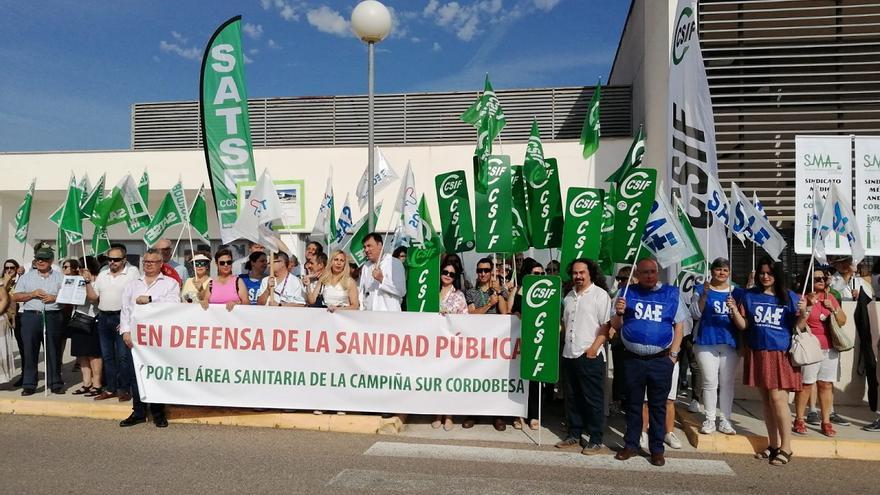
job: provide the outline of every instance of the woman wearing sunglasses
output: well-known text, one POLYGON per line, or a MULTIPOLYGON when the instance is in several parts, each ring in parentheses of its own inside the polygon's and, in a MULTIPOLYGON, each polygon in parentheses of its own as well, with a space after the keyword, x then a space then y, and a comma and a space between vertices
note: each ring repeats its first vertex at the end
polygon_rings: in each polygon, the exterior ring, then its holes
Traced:
POLYGON ((759 389, 763 407, 763 414, 768 436, 769 447, 755 456, 761 459, 769 459, 770 464, 776 466, 785 465, 792 460, 791 439, 791 413, 788 402, 789 392, 798 392, 802 386, 801 370, 791 365, 788 354, 793 329, 803 327, 807 319, 806 302, 787 288, 782 264, 774 261, 767 255, 758 262, 756 270, 756 287, 746 292, 738 308, 728 300, 732 322, 739 330, 746 331, 747 349, 744 366, 744 384, 759 389))
POLYGON ((0 384, 11 381, 15 373, 15 368, 13 344, 14 338, 15 309, 16 305, 10 295, 17 277, 18 263, 13 260, 5 260, 2 278, 0 282, 0 312, 5 312, 5 318, 0 316, 0 384))
POLYGON ((201 303, 200 295, 206 290, 210 277, 209 271, 210 269, 210 259, 207 254, 199 251, 192 259, 194 270, 194 276, 186 280, 181 290, 181 301, 185 303, 201 303))
POLYGON ((200 301, 203 308, 207 309, 209 304, 224 304, 229 312, 238 304, 249 304, 247 289, 239 277, 232 273, 233 256, 229 249, 221 249, 214 256, 218 272, 217 276, 209 280, 206 288, 201 292, 200 301))
MULTIPOLYGON (((545 275, 545 270, 537 261, 529 257, 523 259, 517 283, 518 288, 513 300, 511 309, 511 313, 521 319, 522 303, 522 288, 525 275, 545 275)), ((538 388, 541 382, 529 381, 529 397, 527 410, 528 420, 528 425, 531 430, 538 430, 540 426, 538 419, 538 388)), ((516 418, 513 423, 514 429, 522 429, 525 422, 525 418, 516 418)))
POLYGON ((806 435, 807 431, 804 412, 814 385, 816 385, 821 415, 821 432, 828 437, 836 436, 830 417, 833 409, 833 386, 840 378, 840 368, 839 355, 832 345, 831 317, 840 325, 844 325, 847 319, 836 298, 830 293, 828 283, 830 278, 826 272, 817 268, 813 271, 812 291, 806 295, 808 317, 806 323, 812 334, 818 339, 823 355, 821 362, 801 367, 803 378, 803 389, 795 393, 796 417, 792 431, 800 435, 806 435))
MULTIPOLYGON (((440 314, 444 315, 449 314, 468 314, 468 306, 460 285, 460 274, 455 263, 448 260, 441 264, 440 273, 440 314)), ((448 431, 453 428, 452 415, 437 415, 431 424, 434 429, 439 429, 442 423, 444 430, 448 431)))

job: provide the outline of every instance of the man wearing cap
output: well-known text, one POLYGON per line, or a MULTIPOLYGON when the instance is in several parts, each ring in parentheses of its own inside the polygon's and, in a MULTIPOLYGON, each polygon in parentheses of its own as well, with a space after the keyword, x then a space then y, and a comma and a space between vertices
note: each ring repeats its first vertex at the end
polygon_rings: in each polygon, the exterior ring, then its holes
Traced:
POLYGON ((118 331, 122 306, 122 297, 125 286, 140 276, 139 270, 126 262, 126 247, 121 244, 113 244, 108 252, 108 269, 99 273, 93 284, 91 274, 85 269, 81 273, 86 283, 87 298, 90 302, 98 304, 97 327, 102 358, 105 389, 93 399, 101 401, 116 397, 121 403, 131 399, 131 390, 128 369, 128 352, 118 331))
POLYGON ((64 341, 60 307, 55 301, 63 280, 63 275, 60 270, 51 268, 55 253, 48 247, 40 247, 35 253, 36 269, 27 272, 19 278, 13 298, 21 307, 22 340, 24 345, 22 383, 22 396, 32 395, 36 390, 38 375, 37 369, 40 347, 43 341, 45 329, 46 347, 46 376, 47 386, 53 393, 60 394, 64 393, 59 363, 64 341))

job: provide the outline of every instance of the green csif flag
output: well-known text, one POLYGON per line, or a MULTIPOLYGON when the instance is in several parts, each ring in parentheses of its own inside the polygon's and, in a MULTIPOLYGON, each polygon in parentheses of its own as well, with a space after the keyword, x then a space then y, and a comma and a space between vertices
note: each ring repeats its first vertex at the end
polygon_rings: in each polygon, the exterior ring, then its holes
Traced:
POLYGON ((60 220, 59 227, 65 234, 67 239, 72 243, 80 242, 83 236, 82 221, 80 206, 82 199, 82 192, 76 182, 75 177, 71 174, 67 195, 60 220))
POLYGON ((524 161, 524 167, 525 175, 531 182, 543 182, 547 177, 547 165, 545 161, 538 123, 536 117, 533 120, 529 139, 527 143, 524 161))
POLYGON ((553 248, 561 246, 563 221, 562 204, 559 181, 557 161, 553 158, 546 158, 546 174, 536 173, 534 177, 529 177, 528 184, 528 208, 530 217, 529 230, 531 237, 531 246, 539 249, 548 248, 553 248))
POLYGON ((601 189, 590 188, 570 187, 567 193, 567 202, 560 261, 560 271, 564 281, 569 280, 568 269, 569 264, 576 259, 581 258, 597 259, 599 255, 604 208, 603 193, 601 189))
POLYGON ((245 181, 256 181, 252 143, 248 117, 247 95, 244 74, 244 53, 241 47, 241 16, 236 16, 223 23, 212 36, 205 50, 201 68, 200 97, 201 121, 205 158, 220 224, 221 239, 224 244, 234 241, 238 236, 233 226, 237 217, 237 183, 245 181))
POLYGON ((520 377, 526 380, 550 383, 558 382, 559 366, 560 318, 562 293, 560 276, 550 276, 528 275, 523 278, 521 326, 521 344, 520 377))
POLYGON ((623 162, 617 170, 610 176, 606 180, 606 182, 618 183, 622 182, 623 178, 627 176, 631 170, 637 167, 641 164, 643 156, 645 152, 645 138, 642 125, 639 130, 630 147, 625 157, 623 162))
POLYGON ((184 191, 180 180, 166 195, 145 231, 143 239, 145 243, 148 247, 153 247, 164 235, 167 229, 175 225, 178 225, 186 222, 187 214, 187 210, 184 191))
POLYGON ((31 183, 22 203, 16 213, 15 219, 16 223, 15 235, 15 239, 19 242, 25 243, 28 235, 29 227, 29 223, 32 206, 35 184, 37 179, 33 178, 31 183))
POLYGON ((512 219, 510 213, 512 208, 511 187, 511 174, 510 157, 505 155, 491 155, 488 160, 488 173, 489 179, 486 192, 475 190, 476 206, 476 251, 482 253, 488 253, 499 252, 508 253, 512 251, 512 219))
POLYGON ((439 312, 440 274, 440 256, 443 251, 443 245, 432 224, 425 199, 423 194, 418 207, 423 241, 419 244, 410 246, 407 252, 407 286, 406 301, 407 311, 426 312, 439 312))
POLYGON ((529 248, 529 243, 528 214, 526 192, 526 185, 523 166, 511 166, 512 211, 513 217, 512 227, 513 243, 513 253, 523 252, 529 248))
POLYGON ((654 202, 657 170, 644 168, 631 171, 620 183, 617 195, 613 244, 612 253, 614 262, 632 264, 636 262, 635 258, 647 220, 654 202))
POLYGON ((100 227, 95 227, 91 243, 91 247, 92 255, 97 257, 100 254, 107 252, 110 248, 110 242, 106 228, 100 227))
POLYGON ((583 147, 583 156, 586 160, 598 150, 600 137, 600 108, 601 86, 601 80, 596 86, 587 111, 582 128, 580 138, 580 143, 583 147))
POLYGON ((102 199, 104 193, 106 174, 103 174, 95 186, 85 195, 86 190, 83 190, 84 196, 80 208, 82 212, 82 216, 85 218, 91 218, 93 214, 95 207, 100 199, 102 199))
POLYGON ((488 160, 492 152, 492 143, 506 124, 506 118, 490 82, 487 74, 485 79, 484 92, 460 117, 462 121, 472 125, 477 129, 477 145, 474 155, 474 171, 475 189, 482 192, 486 191, 489 179, 487 174, 488 160))
POLYGON ((207 203, 204 191, 204 184, 202 184, 194 199, 189 212, 189 218, 188 223, 196 232, 199 237, 205 242, 209 242, 208 236, 209 232, 207 208, 207 203))
POLYGON ((59 227, 57 230, 56 241, 56 260, 62 260, 67 258, 68 252, 68 246, 70 242, 65 232, 59 227))
POLYGON ((149 206, 148 198, 149 196, 149 178, 147 170, 145 169, 139 181, 137 188, 141 198, 144 205, 149 206))
POLYGON ((604 202, 603 210, 600 247, 598 257, 598 263, 603 274, 612 274, 614 266, 614 262, 612 253, 613 249, 615 210, 616 209, 617 187, 616 183, 611 183, 604 202))
POLYGON ((470 251, 475 247, 474 232, 466 176, 464 171, 459 170, 435 176, 435 182, 442 234, 442 240, 447 253, 470 251))
POLYGON ((696 253, 680 262, 681 267, 700 274, 705 273, 706 258, 691 224, 690 220, 687 214, 677 196, 675 198, 675 206, 681 227, 690 243, 695 249, 696 253))
MULTIPOLYGON (((363 247, 363 241, 370 232, 366 214, 353 228, 354 233, 349 240, 348 247, 351 255, 354 261, 358 266, 362 266, 367 260, 363 247)), ((375 225, 381 212, 382 204, 380 201, 376 206, 373 215, 373 224, 375 225)))

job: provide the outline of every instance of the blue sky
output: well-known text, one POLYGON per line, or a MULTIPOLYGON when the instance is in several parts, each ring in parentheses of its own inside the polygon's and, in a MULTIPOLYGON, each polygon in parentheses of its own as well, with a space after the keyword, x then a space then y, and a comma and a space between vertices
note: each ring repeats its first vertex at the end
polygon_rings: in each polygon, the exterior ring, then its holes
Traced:
MULTIPOLYGON (((216 27, 231 16, 243 15, 243 45, 249 56, 246 77, 249 97, 366 94, 366 47, 351 35, 347 20, 357 0, 118 0, 111 2, 92 0, 32 2, 1 0, 0 32, 4 34, 0 57, 0 151, 27 151, 125 149, 130 146, 130 106, 138 102, 189 100, 197 99, 200 61, 205 44, 216 27)), ((377 46, 376 92, 387 93, 481 89, 486 71, 496 89, 593 84, 599 76, 607 78, 629 5, 628 0, 383 0, 392 10, 395 27, 390 37, 377 46)))

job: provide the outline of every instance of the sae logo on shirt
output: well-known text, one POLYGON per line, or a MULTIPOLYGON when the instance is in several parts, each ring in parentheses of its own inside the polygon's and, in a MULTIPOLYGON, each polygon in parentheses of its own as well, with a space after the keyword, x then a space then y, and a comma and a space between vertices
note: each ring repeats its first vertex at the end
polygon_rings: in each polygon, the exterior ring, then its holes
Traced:
POLYGON ((755 306, 754 315, 755 324, 771 326, 779 328, 782 324, 783 313, 785 308, 777 305, 770 305, 760 304, 755 306))
POLYGON ((658 322, 662 321, 663 306, 661 304, 637 302, 634 306, 634 315, 636 319, 653 321, 658 322))

